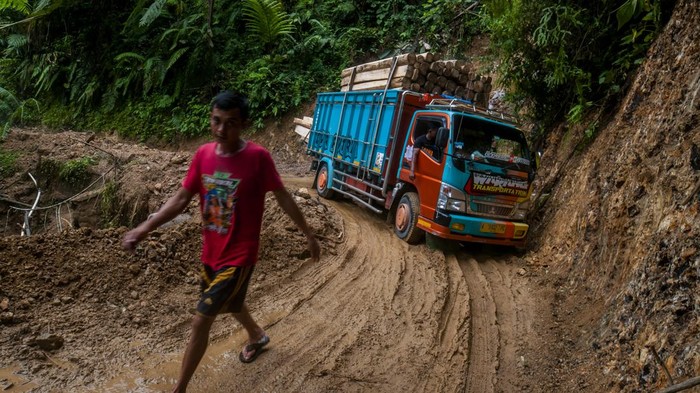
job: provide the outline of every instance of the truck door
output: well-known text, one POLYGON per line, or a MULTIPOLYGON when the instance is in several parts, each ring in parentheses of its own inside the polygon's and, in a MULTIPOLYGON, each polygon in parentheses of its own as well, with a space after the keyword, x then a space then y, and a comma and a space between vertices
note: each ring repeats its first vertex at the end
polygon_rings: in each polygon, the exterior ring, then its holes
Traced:
MULTIPOLYGON (((416 160, 415 167, 415 176, 413 183, 418 191, 420 202, 420 215, 431 220, 434 219, 435 211, 443 173, 447 150, 447 146, 436 146, 433 141, 433 145, 426 145, 418 151, 414 151, 412 159, 416 160)), ((417 139, 428 132, 432 128, 447 127, 447 118, 435 115, 423 115, 417 118, 412 127, 410 141, 412 150, 417 139)))

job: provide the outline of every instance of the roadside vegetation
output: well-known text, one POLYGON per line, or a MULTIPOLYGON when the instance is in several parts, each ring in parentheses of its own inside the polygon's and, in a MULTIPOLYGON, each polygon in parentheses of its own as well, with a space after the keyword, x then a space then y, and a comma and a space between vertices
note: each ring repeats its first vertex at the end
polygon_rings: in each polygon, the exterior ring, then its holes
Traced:
POLYGON ((525 0, 430 0, 426 2, 370 0, 313 1, 245 0, 238 2, 178 0, 136 0, 120 2, 87 2, 72 0, 0 0, 0 139, 8 134, 10 125, 42 125, 58 129, 112 130, 136 139, 181 140, 204 133, 210 97, 221 89, 238 89, 250 95, 256 127, 262 127, 264 119, 279 117, 314 97, 317 91, 337 89, 340 70, 351 65, 406 52, 441 52, 445 58, 463 58, 473 36, 488 34, 502 84, 509 87, 509 99, 523 108, 542 126, 563 119, 578 123, 589 108, 607 106, 620 92, 671 12, 673 0, 604 0, 595 2, 558 0, 529 1, 525 0))
POLYGON ((3 150, 0 146, 0 176, 8 176, 14 173, 16 167, 16 163, 19 153, 7 151, 3 150))

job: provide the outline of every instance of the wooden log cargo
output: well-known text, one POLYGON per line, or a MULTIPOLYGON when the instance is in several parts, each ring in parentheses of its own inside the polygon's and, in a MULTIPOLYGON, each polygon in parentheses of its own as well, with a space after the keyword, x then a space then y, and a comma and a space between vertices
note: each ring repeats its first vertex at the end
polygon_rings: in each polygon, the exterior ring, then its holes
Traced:
POLYGON ((407 53, 396 57, 379 60, 347 68, 341 72, 341 91, 352 91, 391 88, 396 88, 425 93, 444 94, 452 97, 469 100, 484 106, 488 104, 488 98, 492 90, 492 77, 478 74, 469 63, 459 59, 442 60, 439 54, 428 53, 418 54, 407 53), (391 67, 396 60, 396 66, 392 73, 391 67))

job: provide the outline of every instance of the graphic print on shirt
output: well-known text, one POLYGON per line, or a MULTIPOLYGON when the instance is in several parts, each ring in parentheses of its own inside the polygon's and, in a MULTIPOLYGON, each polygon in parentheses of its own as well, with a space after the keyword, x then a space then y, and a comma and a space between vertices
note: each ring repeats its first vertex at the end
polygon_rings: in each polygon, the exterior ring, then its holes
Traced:
POLYGON ((213 175, 202 175, 202 184, 206 192, 204 198, 204 205, 202 211, 204 229, 216 232, 220 234, 225 234, 230 231, 234 221, 233 217, 235 213, 235 209, 238 198, 237 191, 240 179, 230 179, 228 173, 217 172, 213 175))

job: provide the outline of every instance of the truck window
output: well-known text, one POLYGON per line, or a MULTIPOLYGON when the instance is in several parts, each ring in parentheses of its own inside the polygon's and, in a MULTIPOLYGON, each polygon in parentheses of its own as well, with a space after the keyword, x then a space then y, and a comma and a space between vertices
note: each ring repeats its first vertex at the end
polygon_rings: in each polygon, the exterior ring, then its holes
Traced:
POLYGON ((522 132, 513 127, 495 122, 468 116, 455 116, 454 124, 455 128, 455 157, 499 165, 510 164, 529 165, 529 152, 522 132))
POLYGON ((434 127, 437 128, 444 127, 442 119, 428 118, 419 118, 416 123, 414 130, 413 137, 413 143, 419 137, 427 133, 429 129, 434 127))
MULTIPOLYGON (((413 143, 415 144, 416 140, 427 133, 429 129, 433 128, 437 129, 444 126, 444 122, 442 118, 434 117, 424 117, 416 120, 416 122, 413 133, 412 138, 413 143)), ((445 146, 436 146, 433 144, 432 146, 426 145, 424 148, 428 150, 429 155, 436 160, 439 161, 441 160, 442 152, 445 146)))

